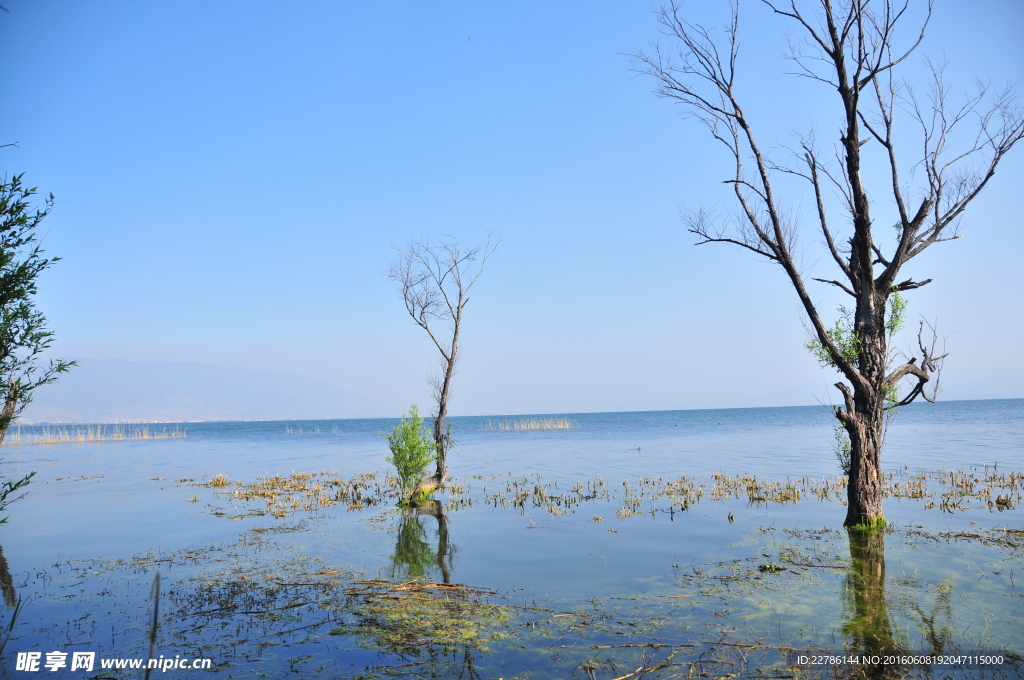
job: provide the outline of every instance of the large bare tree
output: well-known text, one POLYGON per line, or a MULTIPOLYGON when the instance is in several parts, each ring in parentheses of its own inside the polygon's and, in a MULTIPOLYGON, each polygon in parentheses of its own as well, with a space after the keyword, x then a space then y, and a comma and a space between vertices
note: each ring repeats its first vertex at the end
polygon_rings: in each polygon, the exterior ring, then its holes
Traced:
POLYGON ((797 76, 819 82, 834 99, 840 131, 833 146, 820 145, 812 131, 797 144, 785 161, 774 161, 757 139, 737 87, 739 12, 735 4, 724 28, 715 30, 687 21, 675 1, 661 9, 658 18, 672 47, 654 45, 649 52, 636 55, 637 70, 657 79, 658 94, 679 103, 725 147, 734 167, 727 179, 738 206, 733 220, 718 220, 712 211, 699 209, 684 214, 689 229, 702 243, 723 242, 741 246, 780 266, 791 283, 810 322, 813 349, 846 379, 836 384, 843 401, 833 412, 849 437, 851 455, 846 527, 883 526, 881 454, 886 410, 922 397, 933 402, 942 358, 935 351, 934 332, 927 340, 919 330, 916 350, 902 355, 891 350, 894 306, 902 306, 900 295, 932 281, 900 277, 901 268, 933 245, 959 237, 959 218, 992 178, 998 164, 1024 134, 1024 120, 1011 91, 994 92, 986 85, 960 100, 951 95, 940 66, 932 65, 927 85, 918 90, 897 74, 921 43, 932 14, 932 2, 916 6, 890 0, 768 1, 767 10, 792 22, 789 56, 797 76), (853 299, 853 307, 837 325, 827 325, 807 288, 808 273, 798 266, 800 219, 793 207, 805 194, 815 208, 813 222, 837 271, 832 277, 812 279, 833 286, 853 299), (782 196, 791 185, 786 176, 803 183, 807 192, 782 196), (885 217, 877 230, 872 210, 885 217), (901 25, 914 22, 905 40, 901 25))
POLYGON ((436 472, 417 486, 411 496, 422 495, 444 485, 447 475, 446 457, 453 443, 446 421, 452 380, 455 372, 460 350, 460 337, 465 308, 469 301, 469 293, 479 278, 486 262, 500 242, 500 236, 488 230, 484 243, 468 246, 449 236, 436 245, 425 239, 412 241, 403 248, 397 248, 399 256, 389 263, 386 274, 397 286, 409 314, 418 326, 427 332, 440 354, 440 373, 431 378, 436 407, 434 413, 433 431, 436 453, 436 472))

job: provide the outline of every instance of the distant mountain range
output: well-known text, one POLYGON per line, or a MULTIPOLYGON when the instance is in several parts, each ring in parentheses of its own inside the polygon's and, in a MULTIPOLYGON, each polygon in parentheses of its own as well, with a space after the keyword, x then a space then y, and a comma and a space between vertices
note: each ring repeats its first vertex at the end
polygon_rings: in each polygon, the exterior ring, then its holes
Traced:
POLYGON ((21 423, 56 422, 179 422, 211 420, 273 420, 369 417, 382 415, 386 409, 362 395, 321 380, 287 372, 223 367, 205 364, 180 362, 78 359, 78 365, 56 383, 38 388, 33 401, 20 419, 21 423))

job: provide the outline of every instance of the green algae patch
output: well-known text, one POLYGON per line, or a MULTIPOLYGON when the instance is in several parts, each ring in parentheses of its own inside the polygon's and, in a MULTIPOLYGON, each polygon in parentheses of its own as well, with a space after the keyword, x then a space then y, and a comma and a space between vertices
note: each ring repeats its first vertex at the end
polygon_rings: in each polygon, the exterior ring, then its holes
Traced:
POLYGON ((349 598, 339 611, 352 618, 347 625, 332 628, 328 633, 333 636, 354 636, 364 648, 395 654, 412 659, 435 658, 439 655, 467 651, 488 652, 487 642, 510 637, 506 624, 514 616, 514 610, 492 602, 497 593, 460 584, 414 582, 398 583, 378 579, 358 582, 356 590, 348 591, 349 598))
POLYGON ((884 515, 876 517, 862 520, 853 524, 845 526, 850 532, 871 533, 880 531, 884 531, 888 524, 884 515))

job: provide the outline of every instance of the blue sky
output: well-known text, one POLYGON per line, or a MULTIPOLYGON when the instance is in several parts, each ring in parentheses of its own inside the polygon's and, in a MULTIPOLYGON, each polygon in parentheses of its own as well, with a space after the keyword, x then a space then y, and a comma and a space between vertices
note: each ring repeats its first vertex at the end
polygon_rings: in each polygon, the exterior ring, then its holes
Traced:
MULTIPOLYGON (((168 360, 291 371, 324 379, 391 405, 395 415, 411 402, 429 403, 425 379, 435 362, 428 339, 405 315, 399 296, 381 273, 394 242, 449 233, 471 241, 491 227, 505 236, 470 302, 452 410, 464 414, 666 409, 814 403, 834 380, 802 347, 805 337, 795 296, 780 271, 730 247, 695 246, 677 216, 681 205, 728 206, 725 159, 694 122, 651 94, 653 82, 631 73, 628 55, 659 38, 653 2, 476 3, 206 2, 152 3, 5 0, 0 19, 0 132, 2 169, 57 195, 45 246, 64 260, 45 275, 38 301, 58 333, 57 354, 101 359, 168 360)), ((1012 348, 1020 344, 1023 234, 1017 198, 1024 179, 1024 147, 1008 159, 965 221, 965 238, 928 251, 909 271, 936 282, 912 294, 910 312, 937 319, 952 352, 944 378, 947 398, 1024 397, 1024 359, 1012 348)), ((924 56, 950 60, 950 81, 958 92, 987 77, 995 85, 1024 84, 1024 6, 1015 0, 940 3, 928 38, 907 75, 920 76, 924 56)), ((765 141, 789 144, 816 120, 825 137, 836 96, 819 85, 782 76, 785 25, 754 2, 745 2, 741 86, 765 141)), ((724 2, 690 2, 694 18, 719 22, 724 2)), ((811 233, 803 248, 807 265, 824 264, 811 233)), ((813 292, 827 311, 841 302, 822 286, 813 292)))

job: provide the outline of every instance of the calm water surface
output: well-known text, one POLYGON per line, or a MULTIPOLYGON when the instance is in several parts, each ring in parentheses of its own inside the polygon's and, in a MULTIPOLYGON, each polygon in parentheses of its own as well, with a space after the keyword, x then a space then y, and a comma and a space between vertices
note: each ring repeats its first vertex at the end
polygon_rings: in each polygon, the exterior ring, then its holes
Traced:
MULTIPOLYGON (((378 677, 382 673, 406 677, 621 677, 668 648, 619 647, 605 651, 594 645, 735 643, 769 647, 915 649, 996 647, 1024 655, 1023 552, 1012 540, 992 542, 980 530, 1024 530, 1020 506, 946 511, 916 499, 888 499, 886 514, 899 530, 870 545, 854 543, 840 529, 846 509, 837 501, 805 500, 795 504, 702 501, 681 512, 621 516, 623 481, 635 487, 640 477, 704 479, 717 472, 753 475, 775 481, 836 474, 832 418, 824 407, 564 415, 578 426, 568 431, 505 431, 492 429, 505 420, 530 420, 530 416, 452 418, 459 446, 449 458, 453 477, 467 478, 474 505, 446 510, 443 516, 406 516, 389 506, 346 510, 342 505, 280 518, 244 515, 233 502, 198 484, 218 473, 248 483, 261 476, 330 470, 343 477, 385 468, 386 445, 380 436, 396 419, 183 424, 187 439, 4 447, 3 473, 10 478, 37 471, 28 495, 8 509, 0 540, 21 610, 3 654, 3 671, 13 675, 17 651, 92 650, 109 657, 142 655, 151 603, 147 598, 154 572, 162 571, 165 615, 186 620, 187 600, 227 573, 246 574, 252 589, 260 574, 286 573, 304 560, 365 577, 443 579, 498 591, 511 603, 566 613, 550 626, 589 617, 583 626, 555 629, 515 618, 486 650, 443 655, 427 663, 413 653, 388 654, 356 635, 327 635, 333 624, 314 627, 303 639, 275 634, 228 649, 224 636, 256 640, 242 611, 175 631, 173 620, 162 624, 161 653, 197 655, 203 647, 228 676, 378 677), (500 508, 481 501, 501 487, 505 475, 535 476, 562 489, 600 477, 616 498, 590 501, 559 515, 544 507, 500 508), (758 571, 774 564, 790 564, 784 571, 758 571)), ((1024 399, 911 405, 901 411, 889 434, 883 461, 887 470, 1024 470, 1024 399)), ((780 661, 754 657, 738 663, 747 674, 780 661)), ((52 676, 94 677, 88 673, 59 668, 52 676)), ((173 670, 177 677, 203 677, 206 672, 173 670)), ((103 677, 130 677, 127 671, 108 671, 103 677)), ((677 666, 648 677, 671 677, 677 666)))

